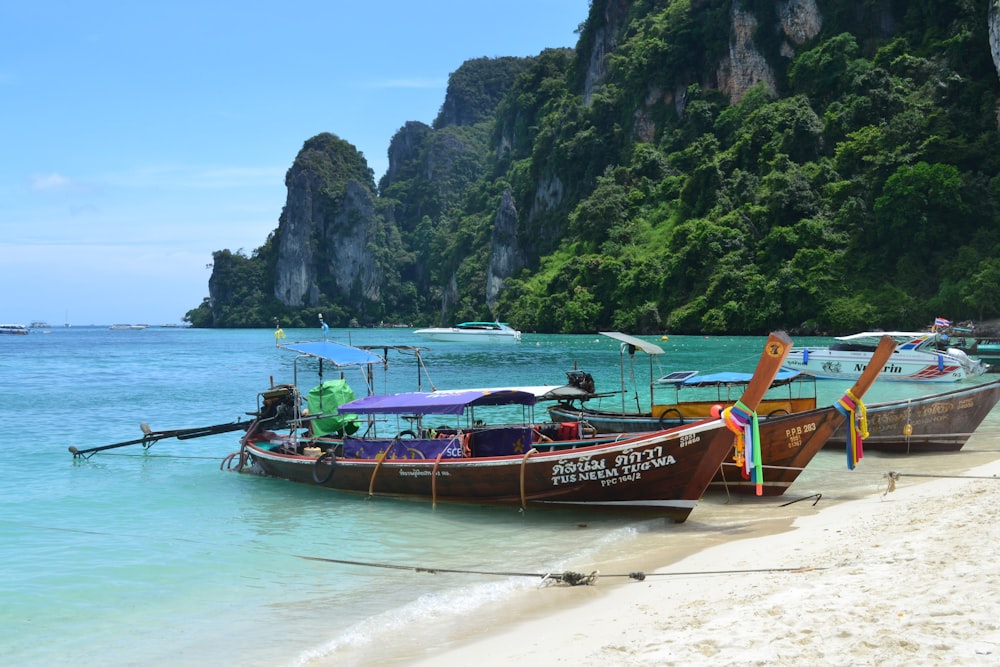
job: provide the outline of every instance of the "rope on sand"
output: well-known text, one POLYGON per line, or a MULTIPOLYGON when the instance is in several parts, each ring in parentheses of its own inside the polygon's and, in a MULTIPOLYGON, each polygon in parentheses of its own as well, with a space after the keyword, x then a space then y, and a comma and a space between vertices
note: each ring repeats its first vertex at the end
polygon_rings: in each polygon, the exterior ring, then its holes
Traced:
POLYGON ((1000 480, 999 476, 954 475, 923 473, 903 473, 890 471, 883 474, 883 478, 887 480, 886 489, 883 493, 883 497, 889 493, 895 491, 897 483, 903 476, 912 477, 952 479, 963 479, 1000 480))
POLYGON ((599 572, 595 570, 588 575, 570 571, 559 573, 533 573, 498 571, 485 571, 453 569, 357 561, 293 554, 297 558, 312 561, 355 566, 388 569, 407 570, 411 572, 437 574, 441 573, 460 574, 469 574, 491 576, 540 578, 541 582, 546 584, 550 582, 566 584, 571 586, 582 585, 590 585, 595 584, 599 576, 599 572))
MULTIPOLYGON (((389 569, 395 569, 434 574, 443 573, 493 576, 539 578, 541 584, 556 583, 570 586, 587 585, 594 585, 601 575, 595 570, 589 574, 567 571, 560 573, 535 573, 449 569, 354 561, 311 556, 295 555, 295 557, 305 560, 338 564, 389 569)), ((644 581, 647 577, 658 576, 689 576, 722 575, 757 573, 799 573, 817 570, 828 569, 823 567, 795 567, 793 568, 762 568, 754 569, 647 573, 641 572, 632 572, 625 574, 605 574, 605 578, 625 577, 638 581, 644 581)))

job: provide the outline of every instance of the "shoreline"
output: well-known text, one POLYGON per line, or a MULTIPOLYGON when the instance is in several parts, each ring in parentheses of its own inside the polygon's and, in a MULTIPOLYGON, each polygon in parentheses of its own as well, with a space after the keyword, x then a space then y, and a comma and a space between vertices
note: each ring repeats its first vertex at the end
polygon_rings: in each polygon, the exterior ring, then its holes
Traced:
POLYGON ((509 605, 489 615, 508 619, 472 633, 464 640, 411 653, 405 665, 507 665, 514 661, 539 664, 608 665, 774 664, 875 665, 939 664, 1000 665, 1000 603, 992 594, 1000 585, 1000 456, 991 461, 958 475, 914 483, 898 482, 892 492, 874 492, 795 517, 789 530, 756 534, 711 546, 649 573, 644 581, 599 579, 595 586, 565 588, 527 605, 509 605))

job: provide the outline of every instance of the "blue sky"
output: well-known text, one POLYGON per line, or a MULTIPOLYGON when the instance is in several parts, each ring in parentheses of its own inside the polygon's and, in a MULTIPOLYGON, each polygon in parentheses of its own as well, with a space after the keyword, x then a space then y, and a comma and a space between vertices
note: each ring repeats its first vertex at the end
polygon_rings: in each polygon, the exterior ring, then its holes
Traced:
POLYGON ((6 288, 0 293, 0 322, 46 321, 51 324, 176 323, 207 296, 212 251, 223 249, 253 251, 276 226, 285 198, 284 175, 306 139, 328 131, 357 146, 379 178, 385 172, 390 137, 409 120, 432 123, 444 99, 448 75, 472 57, 534 56, 545 48, 575 46, 578 26, 587 18, 589 0, 457 0, 357 2, 309 0, 287 2, 184 0, 164 2, 8 0, 0 4, 0 260, 6 288))

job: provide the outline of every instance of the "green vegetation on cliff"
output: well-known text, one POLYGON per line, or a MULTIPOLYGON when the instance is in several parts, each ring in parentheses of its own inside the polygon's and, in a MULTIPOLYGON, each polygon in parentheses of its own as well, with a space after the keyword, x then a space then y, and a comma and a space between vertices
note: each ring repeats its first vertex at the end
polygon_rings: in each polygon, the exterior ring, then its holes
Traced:
MULTIPOLYGON (((774 0, 743 0, 741 8, 757 21, 753 44, 770 66, 774 87, 758 83, 733 105, 717 84, 719 62, 729 51, 734 3, 708 0, 633 1, 617 26, 606 25, 607 0, 594 0, 576 50, 548 50, 531 59, 475 59, 453 75, 448 98, 435 125, 404 128, 410 149, 395 151, 397 169, 379 184, 377 220, 397 236, 384 260, 398 269, 383 276, 380 307, 361 308, 327 285, 316 307, 288 308, 274 298, 274 235, 251 256, 216 252, 211 301, 188 314, 194 325, 257 326, 300 318, 311 326, 318 311, 335 324, 399 321, 423 324, 497 316, 531 332, 586 332, 600 329, 747 334, 782 328, 848 332, 869 327, 908 328, 926 325, 936 314, 964 320, 1000 316, 1000 142, 998 138, 998 74, 990 56, 986 0, 817 1, 823 28, 789 52, 777 26, 774 0), (491 312, 487 283, 493 230, 505 191, 517 212, 516 243, 525 267, 506 279, 491 312), (592 70, 592 54, 611 29, 618 37, 597 78, 592 70)), ((348 156, 323 179, 363 178, 367 166, 348 156)))

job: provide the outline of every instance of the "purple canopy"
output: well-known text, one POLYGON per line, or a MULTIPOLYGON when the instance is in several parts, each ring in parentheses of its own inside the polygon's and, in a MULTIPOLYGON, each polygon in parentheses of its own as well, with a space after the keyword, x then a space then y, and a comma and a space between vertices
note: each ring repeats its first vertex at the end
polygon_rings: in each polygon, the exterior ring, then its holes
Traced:
POLYGON ((337 407, 340 413, 363 414, 462 414, 467 406, 517 405, 534 405, 537 397, 531 392, 508 389, 473 389, 471 390, 449 390, 430 392, 414 392, 386 395, 374 395, 355 400, 337 407))

